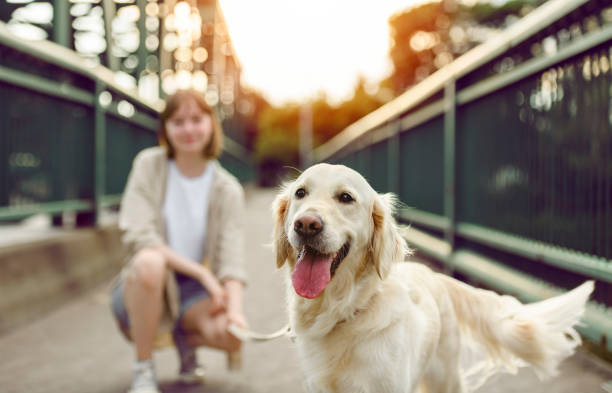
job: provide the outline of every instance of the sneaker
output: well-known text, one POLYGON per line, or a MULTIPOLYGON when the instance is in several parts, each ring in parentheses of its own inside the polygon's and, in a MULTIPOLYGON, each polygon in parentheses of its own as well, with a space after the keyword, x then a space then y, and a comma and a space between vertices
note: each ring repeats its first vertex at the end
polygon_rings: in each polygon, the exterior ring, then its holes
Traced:
POLYGON ((137 362, 134 368, 134 374, 132 384, 130 389, 127 393, 161 393, 157 386, 153 365, 151 361, 146 361, 144 362, 137 362))
POLYGON ((205 380, 205 371, 204 367, 196 363, 192 368, 181 369, 179 373, 178 380, 185 384, 194 384, 203 383, 205 380))
POLYGON ((173 336, 179 357, 180 365, 178 380, 183 383, 190 384, 200 383, 204 382, 204 373, 205 375, 204 367, 198 364, 197 357, 195 349, 188 344, 184 335, 179 332, 175 331, 173 336))

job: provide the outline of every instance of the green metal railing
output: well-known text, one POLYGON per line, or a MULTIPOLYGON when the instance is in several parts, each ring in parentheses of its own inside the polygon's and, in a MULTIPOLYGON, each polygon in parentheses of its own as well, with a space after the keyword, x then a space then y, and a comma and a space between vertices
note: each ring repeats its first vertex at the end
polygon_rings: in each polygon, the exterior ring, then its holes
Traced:
POLYGON ((550 0, 494 38, 467 53, 394 100, 352 125, 314 152, 315 161, 326 161, 345 164, 361 172, 379 192, 396 192, 406 207, 401 210, 400 218, 411 225, 405 236, 414 247, 443 263, 449 272, 460 273, 501 291, 512 293, 527 301, 541 299, 576 285, 586 279, 597 279, 596 289, 586 315, 586 325, 581 331, 586 337, 612 352, 612 146, 612 10, 606 2, 594 0, 550 0))
MULTIPOLYGON (((27 42, 17 38, 8 31, 5 24, 0 23, 0 125, 0 221, 20 219, 41 212, 57 216, 67 211, 76 212, 78 225, 93 225, 101 208, 118 205, 135 154, 143 148, 157 144, 158 114, 162 104, 158 102, 148 102, 133 92, 123 88, 115 82, 112 72, 102 66, 85 61, 72 51, 50 42, 27 42)), ((242 181, 248 181, 254 177, 249 153, 240 145, 228 139, 220 161, 242 181)))

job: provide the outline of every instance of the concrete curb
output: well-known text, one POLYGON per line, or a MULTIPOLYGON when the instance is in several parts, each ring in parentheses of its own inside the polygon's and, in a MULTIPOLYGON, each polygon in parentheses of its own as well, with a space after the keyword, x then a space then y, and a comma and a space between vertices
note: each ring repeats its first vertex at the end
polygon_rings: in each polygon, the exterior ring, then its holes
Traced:
POLYGON ((32 242, 0 247, 0 334, 5 333, 52 311, 74 297, 81 295, 105 281, 118 272, 123 262, 123 251, 120 241, 120 234, 116 225, 101 228, 66 230, 32 242))

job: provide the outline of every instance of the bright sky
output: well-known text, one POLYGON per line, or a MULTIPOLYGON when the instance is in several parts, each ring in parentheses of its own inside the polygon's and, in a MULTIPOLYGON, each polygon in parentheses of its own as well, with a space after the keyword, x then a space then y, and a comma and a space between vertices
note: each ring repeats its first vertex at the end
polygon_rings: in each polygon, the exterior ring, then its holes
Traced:
POLYGON ((389 56, 389 33, 388 18, 394 13, 405 9, 424 0, 257 0, 220 0, 221 5, 236 52, 243 67, 244 82, 262 92, 268 100, 275 104, 312 97, 324 90, 330 100, 337 101, 350 97, 359 75, 363 75, 369 82, 377 82, 390 73, 392 68, 389 56))

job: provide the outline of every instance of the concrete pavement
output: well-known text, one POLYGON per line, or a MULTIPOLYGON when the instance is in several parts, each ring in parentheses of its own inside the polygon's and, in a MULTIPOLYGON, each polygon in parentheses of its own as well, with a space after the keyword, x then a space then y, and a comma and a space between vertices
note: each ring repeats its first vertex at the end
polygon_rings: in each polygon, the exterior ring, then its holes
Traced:
MULTIPOLYGON (((116 329, 109 309, 107 287, 99 287, 57 310, 20 329, 0 337, 0 393, 123 393, 130 384, 133 351, 116 329)), ((262 393, 303 392, 301 385, 302 378, 295 350, 289 339, 283 338, 265 343, 250 343, 245 346, 242 370, 234 373, 226 371, 224 354, 213 350, 199 349, 199 356, 208 369, 208 383, 198 386, 185 386, 174 382, 178 365, 174 351, 170 348, 157 351, 154 355, 161 388, 164 393, 236 393, 243 392, 262 393)), ((249 190, 247 194, 247 261, 251 280, 245 295, 246 312, 251 328, 261 332, 272 332, 286 323, 285 302, 285 272, 276 271, 271 249, 264 244, 269 243, 272 223, 269 207, 275 192, 271 190, 249 190)), ((606 393, 602 385, 612 378, 612 367, 582 351, 564 363, 559 378, 541 383, 530 370, 521 371, 517 376, 501 376, 490 381, 477 393, 606 393)))

